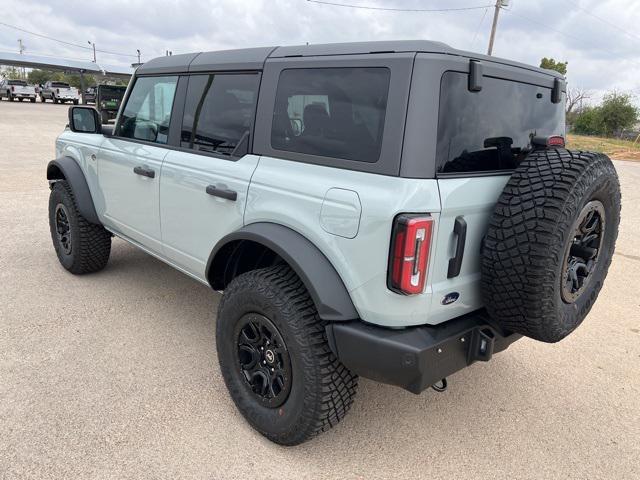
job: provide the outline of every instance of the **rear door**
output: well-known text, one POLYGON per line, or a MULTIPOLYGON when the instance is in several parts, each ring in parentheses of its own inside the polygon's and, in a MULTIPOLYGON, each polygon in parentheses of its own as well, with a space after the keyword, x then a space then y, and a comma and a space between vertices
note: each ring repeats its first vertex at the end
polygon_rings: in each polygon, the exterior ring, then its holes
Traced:
POLYGON ((210 253, 217 242, 224 236, 242 226, 249 185, 252 175, 258 164, 259 157, 249 153, 249 148, 260 79, 260 73, 249 73, 195 74, 189 76, 178 148, 169 152, 163 164, 160 182, 160 208, 164 254, 170 260, 197 277, 204 279, 206 264, 210 253))
POLYGON ((481 91, 470 91, 467 73, 450 71, 442 75, 436 156, 436 170, 441 200, 441 211, 431 275, 433 292, 431 318, 437 322, 483 307, 480 289, 480 266, 482 241, 487 229, 489 220, 500 194, 514 169, 524 157, 530 146, 532 136, 564 135, 564 104, 551 102, 551 88, 499 78, 484 76, 481 91))
POLYGON ((109 227, 151 250, 161 254, 161 243, 159 201, 159 188, 161 165, 168 151, 166 147, 169 135, 169 129, 178 76, 160 76, 158 77, 138 77, 130 93, 113 137, 106 137, 98 154, 98 174, 100 189, 104 199, 104 217, 109 227))

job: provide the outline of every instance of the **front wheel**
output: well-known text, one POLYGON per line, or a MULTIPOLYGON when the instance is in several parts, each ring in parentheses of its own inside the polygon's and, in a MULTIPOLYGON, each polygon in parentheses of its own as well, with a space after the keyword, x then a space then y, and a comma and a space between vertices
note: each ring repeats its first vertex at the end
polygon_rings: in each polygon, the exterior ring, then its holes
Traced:
POLYGON ((50 194, 49 205, 49 221, 52 240, 58 258, 63 267, 74 274, 82 274, 95 272, 104 268, 110 255, 111 241, 111 234, 101 225, 92 224, 83 217, 77 207, 75 197, 68 183, 64 180, 55 182, 50 194))
POLYGON ((314 304, 302 282, 294 272, 284 264, 272 267, 250 271, 235 278, 226 289, 219 306, 217 324, 217 347, 220 366, 226 385, 237 407, 253 428, 274 442, 285 445, 299 444, 337 424, 351 407, 357 387, 357 377, 341 364, 330 349, 327 341, 324 323, 319 317, 314 304))

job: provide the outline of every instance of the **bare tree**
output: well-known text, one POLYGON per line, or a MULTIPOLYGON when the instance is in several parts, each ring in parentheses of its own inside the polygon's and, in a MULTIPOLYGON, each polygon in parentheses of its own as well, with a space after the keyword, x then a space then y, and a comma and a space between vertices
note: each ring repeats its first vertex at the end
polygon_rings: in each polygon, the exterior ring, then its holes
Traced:
POLYGON ((567 89, 566 100, 566 114, 569 114, 582 108, 583 102, 590 99, 592 94, 589 91, 579 87, 573 87, 567 89))

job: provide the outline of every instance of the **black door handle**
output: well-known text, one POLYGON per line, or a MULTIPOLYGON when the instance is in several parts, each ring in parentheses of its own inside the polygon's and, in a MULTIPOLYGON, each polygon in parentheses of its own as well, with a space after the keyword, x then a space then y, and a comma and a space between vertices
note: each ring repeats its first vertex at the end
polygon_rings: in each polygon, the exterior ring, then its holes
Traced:
POLYGON ((151 178, 155 178, 155 171, 141 166, 137 166, 133 169, 134 173, 135 173, 139 175, 144 176, 151 178))
POLYGON ((210 195, 215 196, 226 199, 232 201, 237 201, 237 192, 233 190, 224 188, 218 188, 213 185, 208 185, 206 188, 206 193, 210 195))
POLYGON ((452 278, 458 276, 460 272, 464 253, 466 238, 467 224, 462 216, 458 216, 455 220, 453 232, 457 235, 457 241, 455 255, 449 261, 447 278, 452 278))

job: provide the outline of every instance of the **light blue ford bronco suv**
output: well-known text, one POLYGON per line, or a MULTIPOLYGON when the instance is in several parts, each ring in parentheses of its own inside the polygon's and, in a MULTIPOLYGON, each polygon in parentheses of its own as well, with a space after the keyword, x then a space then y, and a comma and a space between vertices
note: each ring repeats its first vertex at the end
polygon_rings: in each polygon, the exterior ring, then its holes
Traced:
POLYGON ((217 314, 217 354, 226 386, 239 410, 257 431, 279 444, 296 445, 337 424, 352 406, 359 375, 418 393, 429 387, 444 390, 447 376, 477 361, 486 361, 524 335, 543 342, 559 342, 583 321, 600 291, 613 255, 620 214, 620 189, 613 163, 603 155, 564 149, 565 80, 559 74, 510 61, 457 50, 433 41, 401 41, 262 48, 198 53, 156 58, 139 67, 131 80, 114 125, 101 125, 98 112, 90 107, 70 107, 68 127, 56 141, 56 159, 48 164, 50 230, 55 251, 63 267, 75 274, 93 273, 107 266, 112 236, 120 237, 224 295, 217 314))

